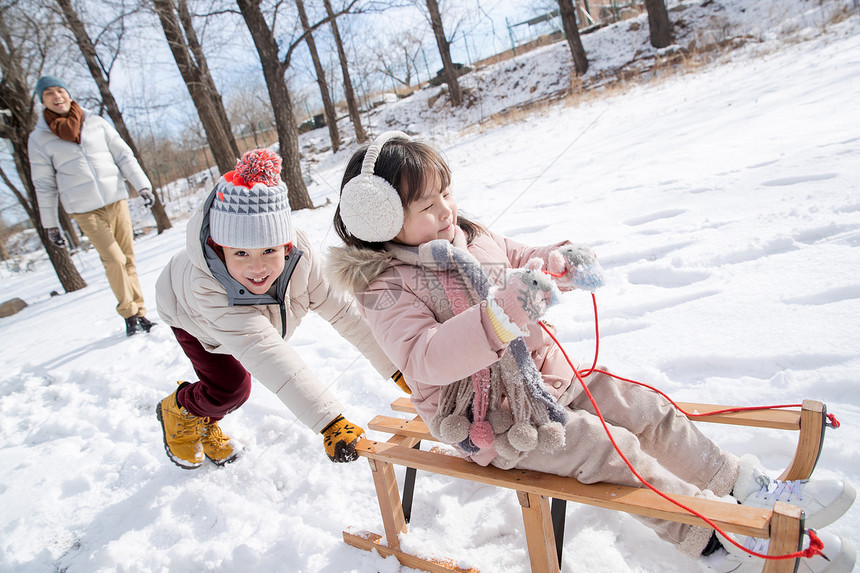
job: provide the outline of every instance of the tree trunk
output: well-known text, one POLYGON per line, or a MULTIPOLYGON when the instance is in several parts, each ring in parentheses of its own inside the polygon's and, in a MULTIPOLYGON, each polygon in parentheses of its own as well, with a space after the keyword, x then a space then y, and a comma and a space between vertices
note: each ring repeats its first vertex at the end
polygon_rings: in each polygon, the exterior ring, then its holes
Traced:
POLYGON ((572 0, 558 0, 562 22, 567 40, 571 51, 577 76, 582 76, 588 71, 588 60, 580 38, 576 17, 576 9, 572 0))
POLYGON ((650 38, 651 45, 656 48, 664 48, 674 43, 672 27, 665 4, 665 0, 645 0, 645 4, 648 15, 650 38))
POLYGON ((330 135, 332 149, 333 153, 338 151, 341 143, 337 125, 337 116, 335 108, 331 100, 329 90, 325 76, 325 72, 320 60, 312 34, 310 31, 310 26, 305 9, 303 0, 295 0, 301 23, 305 32, 305 41, 308 47, 314 66, 323 104, 327 127, 330 135))
MULTIPOLYGON (((1 10, 0 11, 0 67, 4 78, 0 84, 0 100, 5 108, 10 113, 0 125, 0 138, 9 139, 12 144, 12 153, 21 182, 25 186, 29 201, 29 205, 22 205, 31 216, 31 220, 48 254, 60 282, 66 293, 85 288, 87 284, 80 275, 75 267, 67 250, 54 246, 48 238, 38 215, 38 203, 31 176, 27 143, 30 133, 35 125, 36 117, 33 111, 33 103, 32 90, 27 84, 21 56, 23 51, 7 43, 11 37, 1 10)), ((16 193, 20 202, 23 197, 16 193)))
POLYGON ((238 160, 241 154, 232 132, 232 128, 222 99, 209 70, 206 58, 196 34, 186 0, 177 0, 177 5, 179 18, 185 32, 188 45, 201 71, 201 77, 206 83, 206 89, 216 112, 220 117, 235 159, 238 160))
POLYGON ((234 169, 238 153, 234 140, 231 145, 232 135, 229 131, 229 124, 224 122, 225 112, 217 110, 210 91, 211 77, 207 79, 203 69, 192 59, 177 17, 173 0, 152 0, 161 23, 168 44, 200 118, 209 145, 219 170, 223 174, 234 169))
POLYGON ((459 106, 462 102, 462 93, 459 85, 457 72, 454 68, 450 54, 450 46, 445 36, 443 25, 438 5, 437 0, 425 0, 431 20, 431 25, 442 61, 443 65, 443 76, 448 86, 452 106, 459 106))
MULTIPOLYGON (((38 203, 31 177, 27 145, 28 133, 23 139, 19 138, 12 139, 15 163, 22 181, 27 189, 31 205, 36 217, 31 221, 48 255, 57 276, 65 292, 71 292, 85 288, 87 284, 76 269, 69 252, 65 247, 57 247, 50 241, 38 215, 39 211, 38 203)), ((24 95, 29 101, 29 89, 24 95)))
POLYGON ((337 50, 343 78, 344 92, 350 118, 353 125, 357 142, 362 143, 368 139, 367 135, 361 122, 359 107, 356 98, 349 73, 348 65, 346 56, 334 13, 331 6, 330 0, 323 0, 327 14, 330 19, 330 23, 337 50))
MULTIPOLYGON (((56 0, 62 11, 68 27, 72 32, 94 80, 99 90, 104 105, 118 133, 129 146, 148 179, 154 184, 152 177, 148 171, 132 137, 125 123, 121 112, 109 86, 109 82, 99 64, 95 48, 84 26, 73 7, 70 0, 56 0)), ((158 234, 172 227, 163 205, 157 193, 153 193, 155 200, 151 210, 156 221, 158 234)))
POLYGON ((302 176, 298 140, 298 129, 293 110, 290 93, 284 78, 286 68, 279 59, 278 46, 273 34, 259 8, 259 0, 236 0, 258 53, 271 102, 279 141, 279 152, 283 160, 282 167, 282 178, 288 189, 291 208, 295 210, 313 207, 302 176))
POLYGON ((81 243, 80 239, 72 223, 72 219, 61 205, 59 207, 59 217, 61 225, 70 241, 70 247, 73 250, 80 247, 81 243))

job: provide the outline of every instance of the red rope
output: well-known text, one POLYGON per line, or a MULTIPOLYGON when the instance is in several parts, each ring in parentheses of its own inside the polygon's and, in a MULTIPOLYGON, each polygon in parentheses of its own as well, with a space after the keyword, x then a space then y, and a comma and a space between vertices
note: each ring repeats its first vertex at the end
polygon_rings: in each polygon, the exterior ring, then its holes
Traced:
POLYGON ((711 520, 699 512, 670 497, 653 486, 638 473, 623 453, 613 437, 602 414, 585 382, 584 378, 596 372, 605 374, 617 379, 643 386, 657 392, 668 400, 673 406, 686 415, 699 417, 721 413, 752 410, 758 410, 776 408, 797 407, 802 405, 786 405, 759 407, 729 408, 704 414, 690 414, 684 411, 664 393, 648 385, 629 379, 618 376, 603 370, 596 369, 599 346, 599 337, 597 307, 595 294, 591 293, 594 309, 596 340, 595 354, 594 361, 591 368, 582 372, 578 371, 559 341, 543 322, 538 323, 558 347, 573 370, 587 395, 605 431, 616 451, 636 478, 646 487, 662 498, 689 513, 701 519, 737 547, 748 554, 764 559, 773 560, 795 559, 801 557, 810 558, 817 554, 822 555, 823 544, 812 529, 806 531, 810 539, 810 543, 807 549, 784 555, 768 555, 759 553, 746 548, 741 545, 731 537, 711 520))

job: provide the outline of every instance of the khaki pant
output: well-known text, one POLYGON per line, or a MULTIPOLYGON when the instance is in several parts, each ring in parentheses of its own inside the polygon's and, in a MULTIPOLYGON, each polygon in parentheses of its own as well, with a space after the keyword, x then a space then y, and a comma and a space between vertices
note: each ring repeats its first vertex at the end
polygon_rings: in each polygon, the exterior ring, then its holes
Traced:
POLYGON ((87 213, 71 214, 99 254, 110 286, 118 302, 115 310, 124 318, 145 315, 143 296, 136 269, 133 247, 133 229, 126 200, 122 200, 87 213))
MULTIPOLYGON (((731 492, 738 475, 739 461, 737 457, 721 450, 663 397, 651 390, 601 374, 594 374, 584 379, 618 446, 640 475, 663 493, 701 496, 707 488, 719 497, 731 492)), ((551 454, 533 451, 516 464, 516 468, 541 471, 574 478, 583 483, 607 482, 620 485, 643 487, 615 450, 579 381, 573 380, 580 392, 567 404, 566 442, 564 448, 551 454)), ((684 553, 693 558, 698 557, 711 536, 711 530, 652 518, 638 517, 663 539, 675 545, 684 553)))

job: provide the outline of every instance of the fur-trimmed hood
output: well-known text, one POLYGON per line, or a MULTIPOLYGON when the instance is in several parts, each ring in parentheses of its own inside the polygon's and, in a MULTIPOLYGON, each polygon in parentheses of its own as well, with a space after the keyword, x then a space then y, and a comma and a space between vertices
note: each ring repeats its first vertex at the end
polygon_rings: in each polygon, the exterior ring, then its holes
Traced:
POLYGON ((328 252, 325 267, 326 274, 330 282, 338 289, 355 294, 361 292, 392 263, 393 258, 390 253, 383 251, 374 251, 345 245, 330 248, 328 252))

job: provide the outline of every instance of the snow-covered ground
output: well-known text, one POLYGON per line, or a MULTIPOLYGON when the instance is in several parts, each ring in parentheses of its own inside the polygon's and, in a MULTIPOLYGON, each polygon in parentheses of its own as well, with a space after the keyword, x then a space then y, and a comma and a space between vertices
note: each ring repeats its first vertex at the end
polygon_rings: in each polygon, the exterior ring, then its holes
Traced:
MULTIPOLYGON (((785 0, 778 18, 765 19, 759 6, 740 13, 737 2, 708 2, 714 12, 739 23, 746 17, 751 41, 723 61, 572 106, 559 102, 519 121, 458 129, 469 122, 465 117, 437 120, 418 113, 396 116, 390 107, 373 116, 378 131, 394 126, 432 135, 450 159, 459 206, 500 232, 535 245, 567 238, 594 246, 607 270, 607 285, 598 291, 602 361, 620 373, 656 385, 677 399, 745 405, 796 403, 807 397, 823 400, 843 425, 828 435, 815 477, 839 477, 860 485, 860 145, 860 15, 825 25, 819 2, 785 0)), ((166 459, 153 405, 194 373, 166 326, 127 339, 97 257, 90 251, 73 257, 90 287, 54 298, 47 293, 61 288, 48 262, 39 260, 35 271, 0 277, 0 301, 19 296, 31 306, 0 323, 0 572, 65 571, 407 572, 397 562, 344 545, 340 532, 347 527, 383 531, 366 462, 335 466, 323 455, 321 437, 298 425, 290 412, 266 389, 256 385, 248 402, 221 423, 226 432, 246 445, 247 455, 225 468, 178 469, 166 459)), ((519 505, 512 493, 420 473, 413 518, 403 546, 416 553, 450 557, 488 573, 522 572, 528 569, 519 505)), ((686 572, 698 569, 637 521, 623 514, 570 504, 568 511, 564 572, 686 572)), ((306 319, 291 342, 347 406, 346 417, 363 424, 401 394, 314 314, 306 319)), ((727 451, 755 453, 775 475, 787 464, 796 444, 781 432, 701 425, 727 451)), ((570 355, 590 363, 595 347, 590 297, 574 291, 549 312, 570 355)), ((166 233, 139 238, 135 246, 150 317, 158 320, 153 287, 162 267, 184 244, 184 219, 166 233)), ((333 200, 348 150, 315 163, 312 196, 318 205, 333 200)), ((293 214, 322 250, 337 241, 330 224, 334 206, 293 214)), ((860 510, 856 507, 829 529, 860 544, 860 510)), ((567 54, 553 46, 538 52, 546 68, 563 66, 567 54)), ((601 58, 587 42, 611 43, 611 28, 583 38, 593 60, 601 58)), ((824 9, 851 3, 824 2, 824 9)))

